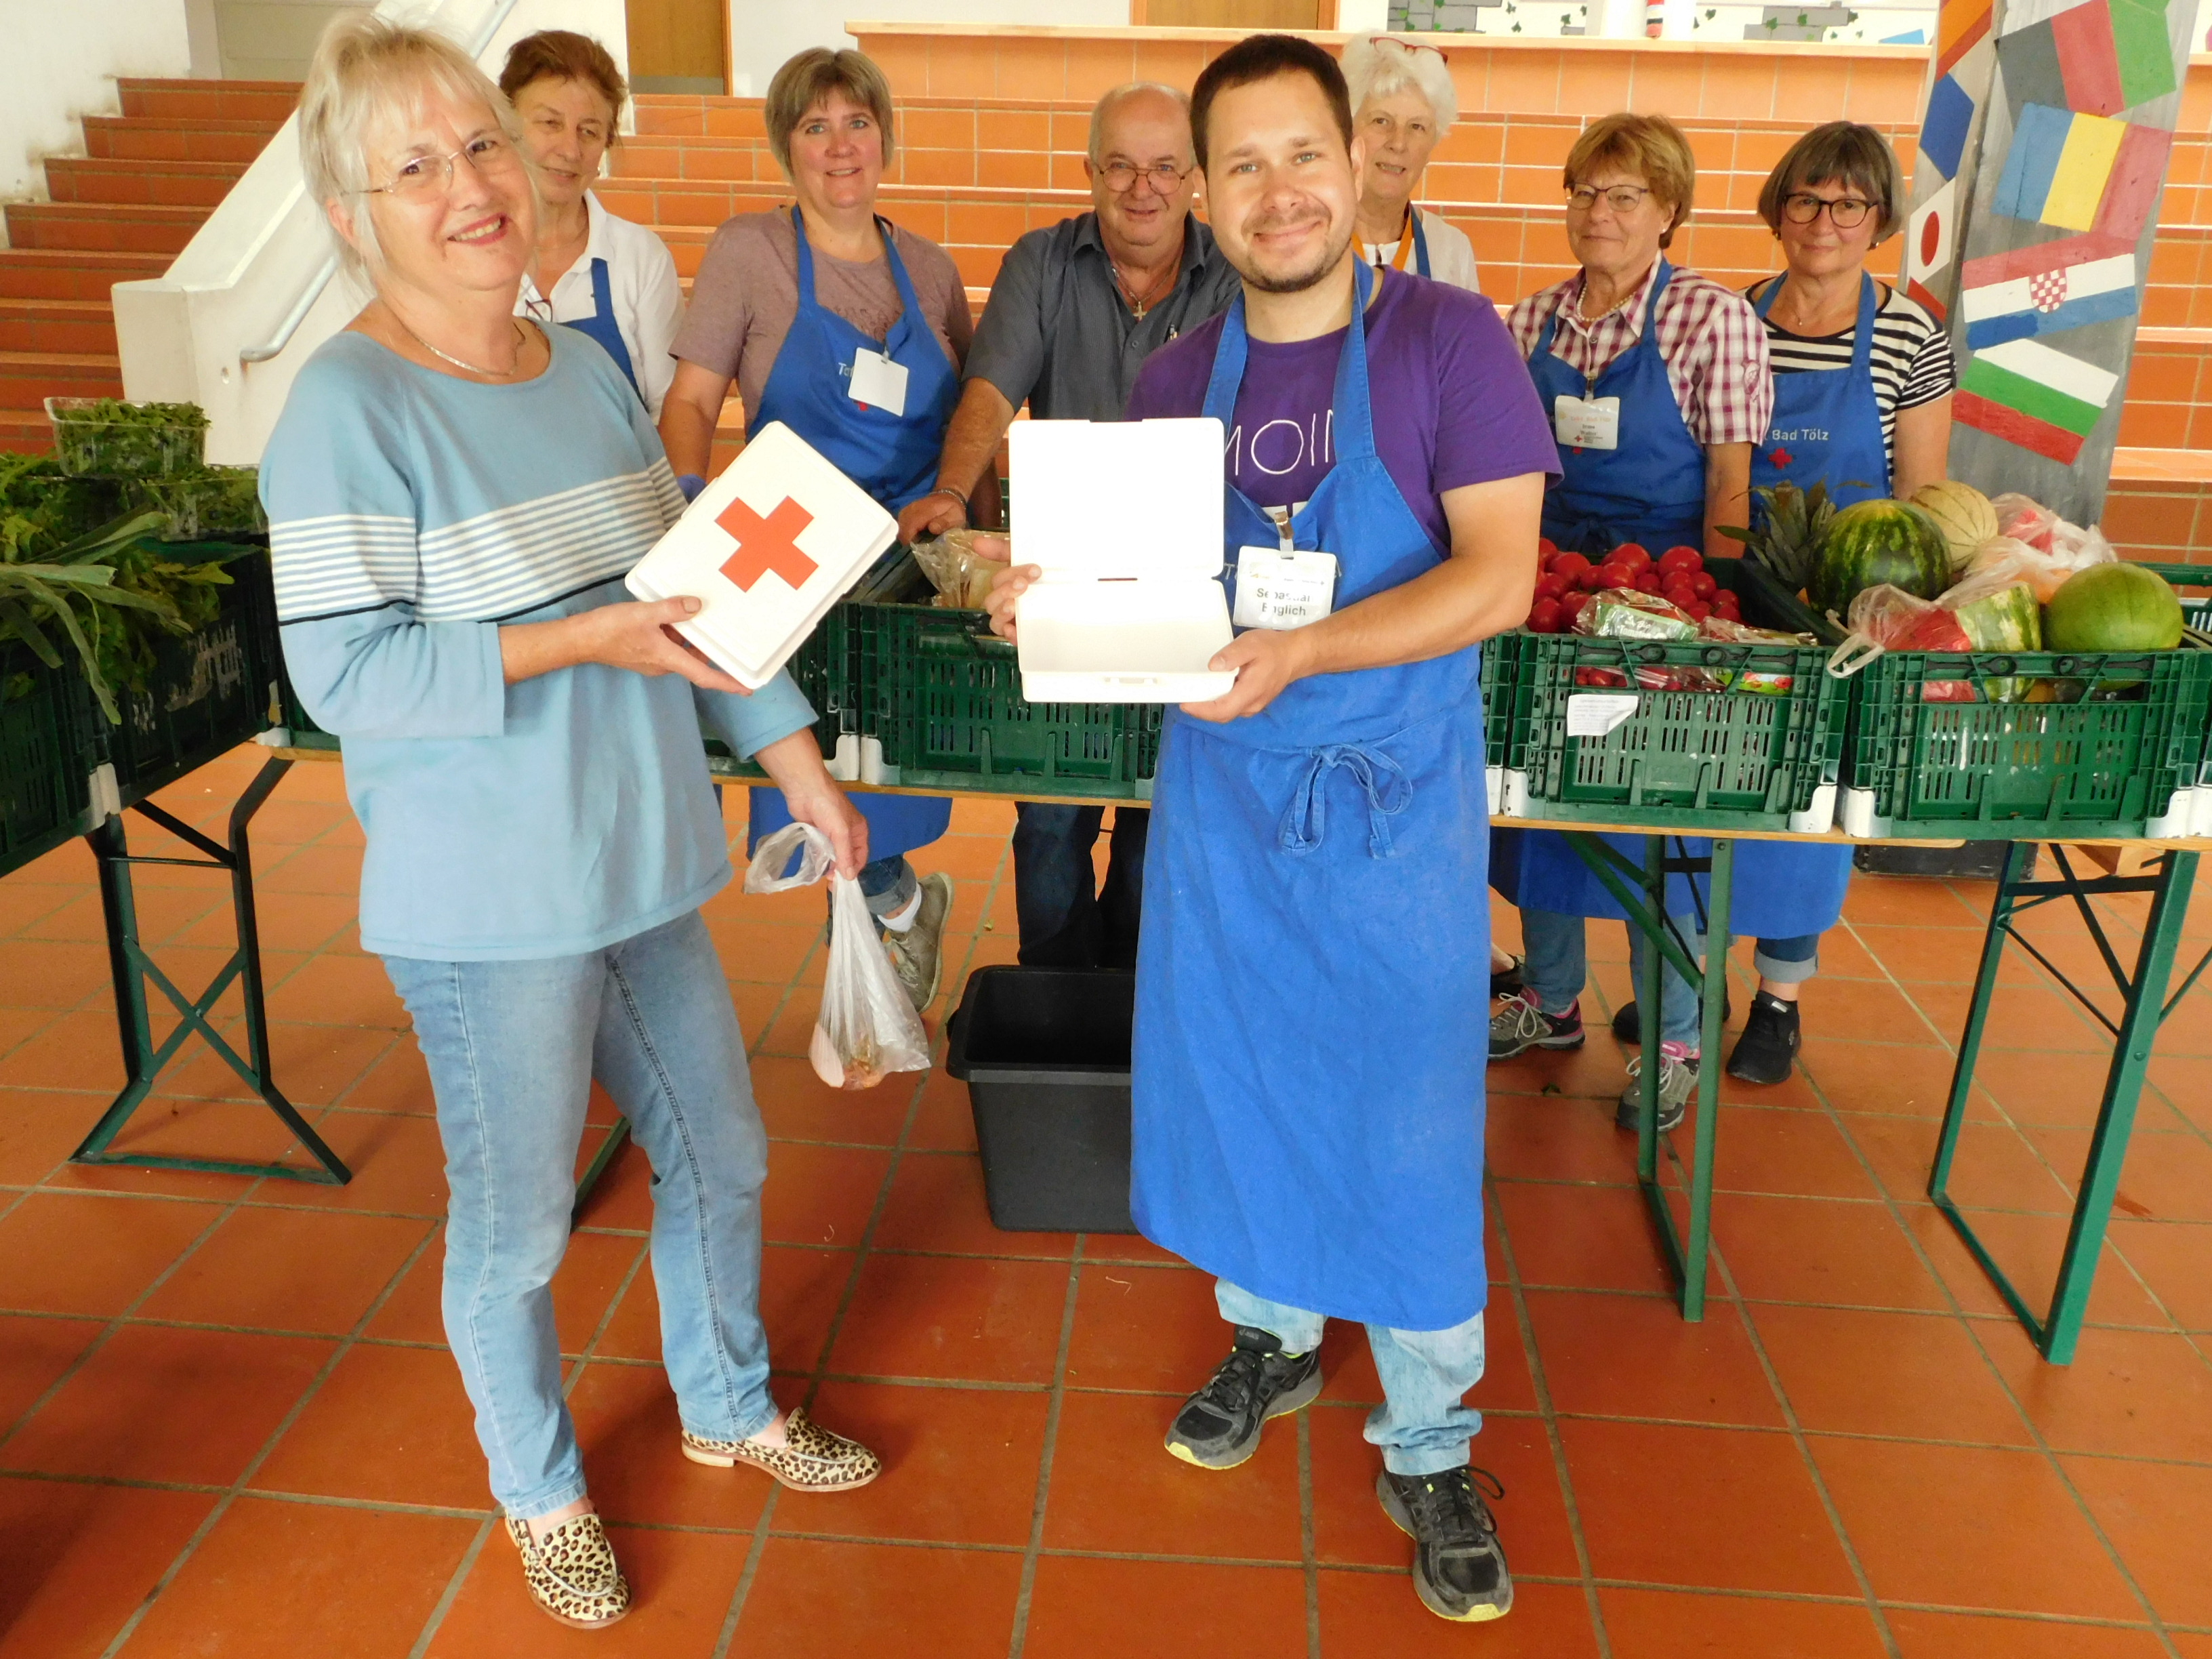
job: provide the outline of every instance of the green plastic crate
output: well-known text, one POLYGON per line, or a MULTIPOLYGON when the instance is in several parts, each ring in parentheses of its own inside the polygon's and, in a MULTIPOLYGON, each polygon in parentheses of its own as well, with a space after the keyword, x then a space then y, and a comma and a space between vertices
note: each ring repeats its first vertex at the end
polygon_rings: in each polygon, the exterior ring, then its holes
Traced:
MULTIPOLYGON (((276 679, 275 603, 268 556, 259 550, 226 565, 233 583, 221 591, 221 607, 215 620, 191 635, 162 642, 150 682, 143 691, 119 694, 121 724, 100 723, 106 758, 112 763, 123 805, 143 799, 259 733, 272 723, 272 683, 276 679)), ((187 562, 233 550, 233 544, 197 544, 166 547, 168 556, 187 562)))
POLYGON ((0 646, 0 875, 17 868, 86 830, 91 775, 100 752, 87 717, 96 714, 75 661, 66 657, 60 668, 49 667, 13 641, 0 646))
POLYGON ((1504 633, 1481 643, 1480 662, 1479 684, 1485 719, 1486 766, 1494 770, 1511 764, 1516 645, 1521 633, 1504 633))
POLYGON ((1015 647, 990 633, 987 612, 875 602, 849 607, 860 644, 863 732, 880 748, 880 772, 871 760, 870 781, 907 787, 951 790, 990 788, 1016 780, 1053 793, 1110 799, 1150 799, 1164 711, 1158 704, 1040 704, 1023 700, 1015 647))
POLYGON ((2212 707, 2212 648, 2189 636, 2179 649, 2142 653, 1885 653, 1858 675, 1842 813, 1846 828, 1857 836, 1925 834, 1966 839, 2012 839, 2043 832, 2088 838, 2189 834, 2212 707), (2143 691, 2133 701, 2060 703, 1925 702, 1922 692, 1929 683, 2011 677, 2140 681, 2143 691))
MULTIPOLYGON (((819 750, 835 775, 851 780, 858 775, 859 711, 854 689, 857 681, 856 644, 846 604, 831 610, 785 666, 818 716, 813 729, 819 750)), ((704 741, 715 775, 764 781, 768 775, 754 762, 738 760, 719 738, 708 732, 704 741)))
MULTIPOLYGON (((1829 644, 1804 647, 1630 641, 1515 631, 1510 801, 1520 817, 1580 821, 1632 821, 1685 830, 1827 829, 1844 755, 1850 689, 1826 674, 1829 644), (1638 668, 1662 666, 1790 675, 1792 685, 1782 693, 1639 690, 1634 714, 1601 735, 1574 736, 1569 729, 1577 696, 1627 694, 1577 683, 1583 671, 1613 670, 1633 680, 1638 668)), ((1708 564, 1717 583, 1739 592, 1747 623, 1835 640, 1835 633, 1751 562, 1729 558, 1708 564)))

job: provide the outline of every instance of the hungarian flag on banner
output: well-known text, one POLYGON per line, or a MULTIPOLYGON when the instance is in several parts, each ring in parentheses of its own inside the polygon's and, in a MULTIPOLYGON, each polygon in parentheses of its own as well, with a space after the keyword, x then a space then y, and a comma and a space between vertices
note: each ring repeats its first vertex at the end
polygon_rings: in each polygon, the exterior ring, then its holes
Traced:
POLYGON ((1960 384, 1953 408, 1956 420, 2069 466, 2077 459, 2085 439, 2097 424, 2119 382, 2118 374, 2030 340, 2020 338, 1975 352, 1960 384))

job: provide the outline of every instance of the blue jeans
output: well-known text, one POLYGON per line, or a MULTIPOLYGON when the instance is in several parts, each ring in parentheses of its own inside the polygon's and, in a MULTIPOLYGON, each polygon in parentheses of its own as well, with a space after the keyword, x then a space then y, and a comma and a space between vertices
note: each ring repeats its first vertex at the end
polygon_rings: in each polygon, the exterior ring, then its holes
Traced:
MULTIPOLYGON (((1438 1474, 1468 1462, 1473 1437, 1481 1430, 1481 1414, 1463 1403, 1463 1395, 1484 1375, 1486 1352, 1483 1316, 1479 1312, 1468 1322, 1439 1332, 1412 1332, 1370 1324, 1365 1328, 1386 1402, 1370 1411, 1364 1429, 1365 1439, 1382 1449, 1385 1467, 1393 1474, 1409 1477, 1438 1474)), ((1217 1306, 1224 1321, 1270 1332, 1286 1353, 1306 1353, 1321 1345, 1326 1321, 1322 1315, 1279 1304, 1250 1293, 1225 1279, 1217 1279, 1217 1306)))
POLYGON ((1135 967, 1149 810, 1116 805, 1103 890, 1097 890, 1091 853, 1102 826, 1103 807, 1018 804, 1013 839, 1020 965, 1132 969, 1135 967))
POLYGON ((896 915, 912 902, 919 891, 919 878, 903 854, 896 854, 864 865, 856 879, 871 913, 880 923, 884 917, 896 915))
MULTIPOLYGON (((1522 914, 1525 953, 1524 983, 1540 1008, 1556 1016, 1573 1006, 1587 979, 1584 917, 1526 909, 1522 914)), ((1668 963, 1662 963, 1661 1038, 1696 1052, 1700 1043, 1698 992, 1668 963)), ((1759 975, 1778 983, 1797 983, 1812 977, 1817 969, 1818 934, 1758 941, 1754 961, 1759 975)), ((1646 941, 1641 928, 1627 924, 1632 988, 1640 985, 1646 941)), ((1692 931, 1692 923, 1681 922, 1683 936, 1693 955, 1703 963, 1705 936, 1692 931)))
POLYGON ((386 957, 387 972, 410 1012, 432 1080, 450 1190, 443 1281, 444 1327, 471 1402, 494 1495, 509 1515, 528 1520, 584 1497, 586 1480, 562 1389, 550 1284, 568 1243, 575 1167, 591 1080, 601 1080, 624 1114, 653 1169, 651 1260, 661 1310, 664 1357, 684 1427, 708 1439, 745 1439, 774 1420, 767 1340, 758 1313, 766 1142, 735 1013, 708 929, 696 913, 589 954, 545 959, 453 962, 386 957))

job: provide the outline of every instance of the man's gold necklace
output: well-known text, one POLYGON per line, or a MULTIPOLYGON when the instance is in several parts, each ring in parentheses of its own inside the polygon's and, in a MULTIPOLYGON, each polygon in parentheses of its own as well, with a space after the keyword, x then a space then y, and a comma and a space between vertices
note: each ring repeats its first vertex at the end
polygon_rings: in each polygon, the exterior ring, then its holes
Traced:
POLYGON ((1121 273, 1118 262, 1110 262, 1118 288, 1136 319, 1141 319, 1160 295, 1164 283, 1170 284, 1177 271, 1177 265, 1170 265, 1159 279, 1156 280, 1141 296, 1133 294, 1121 273))

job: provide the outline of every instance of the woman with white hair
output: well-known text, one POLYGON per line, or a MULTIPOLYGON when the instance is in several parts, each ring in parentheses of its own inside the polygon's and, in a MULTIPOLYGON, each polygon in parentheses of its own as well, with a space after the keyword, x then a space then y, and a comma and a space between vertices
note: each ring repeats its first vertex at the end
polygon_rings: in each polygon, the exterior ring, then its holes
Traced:
POLYGON ((1480 289, 1474 256, 1468 236, 1437 215, 1422 213, 1413 200, 1432 150, 1457 117, 1456 92, 1447 64, 1437 47, 1409 45, 1385 35, 1355 36, 1345 47, 1341 60, 1354 112, 1354 132, 1367 146, 1354 227, 1362 257, 1373 266, 1389 265, 1474 291, 1480 289))
POLYGON ((684 1455, 709 1465, 750 1464, 802 1490, 844 1490, 875 1478, 873 1454, 776 1407, 758 1307, 766 1142, 728 990, 699 908, 732 873, 698 734, 701 716, 777 781, 794 815, 827 833, 848 875, 866 861, 865 825, 822 768, 805 699, 781 676, 748 696, 668 632, 698 601, 630 602, 621 578, 683 511, 683 499, 638 394, 598 344, 512 314, 538 232, 538 198, 511 106, 463 51, 439 34, 356 15, 326 30, 301 94, 299 142, 307 185, 376 298, 301 368, 262 467, 286 663, 308 713, 345 741, 345 785, 366 836, 359 930, 407 1006, 430 1076, 449 1182, 443 1312, 507 1528, 538 1605, 567 1624, 596 1628, 626 1612, 629 1593, 590 1502, 563 1385, 550 1285, 568 1239, 574 1166, 595 1077, 627 1115, 654 1170, 652 1260, 684 1455))

